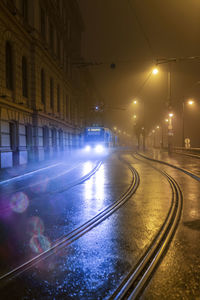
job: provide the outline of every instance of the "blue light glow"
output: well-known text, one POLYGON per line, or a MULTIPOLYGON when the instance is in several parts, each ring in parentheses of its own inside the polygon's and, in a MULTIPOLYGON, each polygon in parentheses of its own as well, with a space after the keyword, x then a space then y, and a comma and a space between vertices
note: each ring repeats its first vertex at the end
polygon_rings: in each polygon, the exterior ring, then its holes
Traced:
POLYGON ((104 147, 101 145, 96 145, 95 150, 97 153, 102 153, 104 151, 104 147))
POLYGON ((89 152, 91 150, 91 146, 89 145, 88 144, 85 148, 85 151, 89 152))

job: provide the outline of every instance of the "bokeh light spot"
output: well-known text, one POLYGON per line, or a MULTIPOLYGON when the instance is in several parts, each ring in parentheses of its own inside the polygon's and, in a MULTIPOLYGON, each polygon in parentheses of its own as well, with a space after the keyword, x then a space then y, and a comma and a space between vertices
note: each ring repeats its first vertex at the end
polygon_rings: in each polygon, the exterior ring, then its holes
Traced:
POLYGON ((34 252, 38 254, 39 253, 41 253, 47 250, 51 247, 51 244, 48 238, 45 236, 41 234, 37 235, 33 235, 31 239, 30 240, 30 244, 29 242, 30 247, 32 250, 34 252))
POLYGON ((29 204, 29 200, 27 196, 27 195, 22 192, 19 192, 15 194, 11 197, 10 204, 10 206, 13 211, 19 213, 23 213, 27 208, 29 204))
POLYGON ((43 222, 39 217, 35 216, 34 216, 30 218, 28 222, 28 232, 31 236, 34 235, 41 235, 44 231, 44 226, 43 222))

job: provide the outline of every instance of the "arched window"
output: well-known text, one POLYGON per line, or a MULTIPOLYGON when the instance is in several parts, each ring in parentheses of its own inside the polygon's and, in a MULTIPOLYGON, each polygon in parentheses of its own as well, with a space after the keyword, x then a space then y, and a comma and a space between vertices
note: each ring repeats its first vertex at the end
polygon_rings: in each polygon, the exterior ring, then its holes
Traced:
POLYGON ((54 87, 53 78, 50 78, 50 107, 53 108, 54 104, 54 87))
POLYGON ((60 87, 61 86, 57 85, 57 112, 60 112, 60 87))
POLYGON ((11 89, 9 90, 13 90, 13 52, 12 47, 10 43, 11 42, 6 42, 6 50, 5 48, 6 53, 6 57, 5 61, 6 67, 6 88, 11 89))
POLYGON ((23 56, 22 59, 22 93, 24 97, 28 97, 28 75, 27 64, 27 60, 25 56, 23 56))
POLYGON ((41 101, 44 105, 45 103, 45 74, 43 69, 41 69, 41 101))
POLYGON ((25 21, 28 21, 28 0, 22 0, 21 4, 22 8, 22 15, 25 21))

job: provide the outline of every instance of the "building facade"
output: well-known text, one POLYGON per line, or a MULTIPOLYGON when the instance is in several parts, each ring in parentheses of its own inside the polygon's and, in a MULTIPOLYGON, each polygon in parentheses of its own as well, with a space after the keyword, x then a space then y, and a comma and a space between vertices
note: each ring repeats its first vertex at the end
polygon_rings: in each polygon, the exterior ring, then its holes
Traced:
POLYGON ((83 30, 83 26, 78 6, 75 0, 0 0, 0 7, 0 121, 0 167, 4 168, 23 164, 37 160, 49 159, 58 155, 62 152, 79 146, 81 142, 81 130, 84 125, 84 113, 85 101, 83 88, 83 77, 79 68, 73 68, 73 61, 80 61, 81 51, 81 34, 83 30))

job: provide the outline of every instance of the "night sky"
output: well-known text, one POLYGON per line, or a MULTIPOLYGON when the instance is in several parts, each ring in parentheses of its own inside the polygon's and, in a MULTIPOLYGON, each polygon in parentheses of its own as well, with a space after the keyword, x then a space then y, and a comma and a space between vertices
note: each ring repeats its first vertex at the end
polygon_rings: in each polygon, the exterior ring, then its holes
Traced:
MULTIPOLYGON (((188 97, 200 100, 200 70, 199 65, 200 59, 184 59, 193 56, 200 56, 200 2, 196 0, 169 0, 165 1, 153 0, 78 0, 85 26, 85 30, 83 34, 82 55, 86 61, 104 63, 101 65, 89 67, 95 82, 100 101, 114 108, 119 106, 127 109, 123 110, 105 109, 105 125, 111 127, 115 125, 122 129, 131 131, 133 126, 132 116, 135 110, 132 104, 132 99, 137 98, 145 102, 146 116, 146 128, 151 129, 165 118, 167 111, 167 72, 170 64, 159 65, 159 75, 151 76, 143 87, 144 82, 151 70, 155 65, 157 59, 164 58, 178 58, 178 61, 171 63, 171 99, 175 115, 174 126, 178 140, 180 136, 179 129, 181 122, 181 102, 188 97), (113 61, 116 65, 115 70, 109 67, 113 61)), ((187 112, 187 130, 195 145, 200 142, 196 127, 200 127, 199 119, 200 111, 200 105, 196 104, 192 111, 187 112), (191 119, 195 120, 195 127, 190 123, 191 119)))

